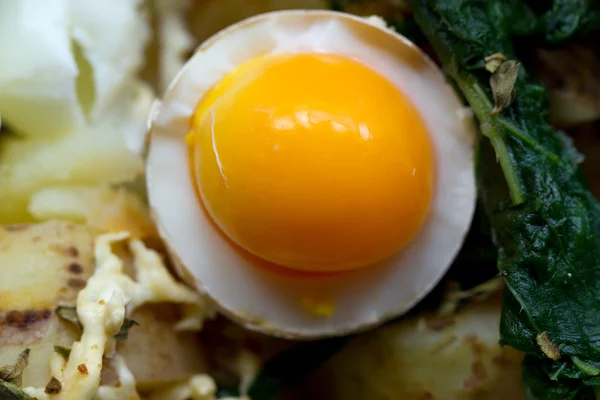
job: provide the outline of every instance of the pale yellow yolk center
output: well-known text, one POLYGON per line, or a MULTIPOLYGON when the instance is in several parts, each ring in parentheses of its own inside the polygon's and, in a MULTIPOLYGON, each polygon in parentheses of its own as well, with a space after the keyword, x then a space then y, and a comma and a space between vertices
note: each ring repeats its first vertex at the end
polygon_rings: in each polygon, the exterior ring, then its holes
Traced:
POLYGON ((256 58, 242 65, 216 85, 201 101, 191 121, 190 150, 193 174, 201 200, 213 221, 235 243, 254 255, 278 265, 300 270, 326 272, 341 271, 368 266, 401 250, 418 232, 424 221, 432 199, 435 174, 433 151, 426 127, 412 103, 392 82, 369 67, 345 57, 327 54, 281 54, 256 58))

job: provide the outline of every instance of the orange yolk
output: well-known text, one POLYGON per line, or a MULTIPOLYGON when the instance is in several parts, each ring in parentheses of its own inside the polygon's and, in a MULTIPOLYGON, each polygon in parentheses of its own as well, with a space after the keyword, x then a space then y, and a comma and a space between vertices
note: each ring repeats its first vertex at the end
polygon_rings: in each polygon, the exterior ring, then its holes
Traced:
POLYGON ((256 256, 281 266, 304 271, 333 272, 365 267, 392 255, 402 249, 418 232, 424 221, 432 199, 435 174, 433 150, 423 121, 409 99, 389 80, 367 66, 343 56, 316 53, 268 55, 248 61, 222 80, 202 99, 192 119, 189 139, 192 168, 200 197, 209 215, 220 229, 235 243, 256 256))

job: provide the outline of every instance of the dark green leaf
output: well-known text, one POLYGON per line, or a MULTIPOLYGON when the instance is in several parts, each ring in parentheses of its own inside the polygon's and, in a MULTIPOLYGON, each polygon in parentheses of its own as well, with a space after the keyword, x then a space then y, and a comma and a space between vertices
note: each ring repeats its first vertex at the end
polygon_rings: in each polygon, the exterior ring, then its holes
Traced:
POLYGON ((583 35, 600 28, 600 3, 596 0, 554 0, 551 9, 541 16, 540 25, 544 31, 546 40, 551 43, 558 43, 577 35, 583 35))
POLYGON ((29 347, 19 354, 15 363, 6 365, 0 367, 0 380, 14 384, 20 386, 22 382, 22 375, 24 370, 27 366, 28 362, 28 358, 30 351, 29 347))
POLYGON ((525 388, 525 392, 527 400, 595 400, 596 398, 592 389, 580 385, 578 381, 570 379, 552 380, 547 379, 546 371, 542 369, 541 365, 535 357, 527 356, 524 361, 522 368, 522 375, 525 388))
POLYGON ((16 384, 0 380, 0 400, 34 400, 36 399, 28 395, 16 384))
POLYGON ((394 29, 394 30, 407 38, 417 45, 421 46, 427 42, 425 37, 416 23, 413 18, 411 18, 402 13, 398 13, 392 16, 386 16, 386 21, 388 25, 394 29))
POLYGON ((338 338, 326 339, 312 342, 302 343, 291 349, 283 352, 267 362, 262 370, 251 385, 248 392, 249 397, 253 400, 275 400, 301 382, 313 373, 341 348, 351 337, 340 337, 338 338))
POLYGON ((497 115, 491 117, 492 95, 487 87, 483 60, 487 55, 500 52, 510 59, 516 59, 512 41, 511 12, 504 7, 517 1, 447 0, 410 0, 417 21, 431 42, 448 73, 455 82, 478 118, 483 135, 477 157, 477 173, 481 197, 492 226, 498 251, 498 267, 505 277, 506 287, 501 327, 501 341, 530 354, 524 366, 524 383, 529 397, 537 399, 582 399, 590 393, 589 385, 597 385, 600 380, 594 375, 600 368, 600 224, 600 206, 589 191, 572 148, 560 133, 554 132, 547 122, 548 104, 546 90, 534 83, 522 67, 514 84, 518 95, 513 105, 497 115), (542 351, 535 339, 544 332, 562 355, 559 361, 550 360, 542 351))
POLYGON ((126 340, 128 337, 128 333, 130 328, 135 325, 139 325, 140 324, 131 319, 125 318, 123 323, 119 331, 114 337, 118 340, 126 340))

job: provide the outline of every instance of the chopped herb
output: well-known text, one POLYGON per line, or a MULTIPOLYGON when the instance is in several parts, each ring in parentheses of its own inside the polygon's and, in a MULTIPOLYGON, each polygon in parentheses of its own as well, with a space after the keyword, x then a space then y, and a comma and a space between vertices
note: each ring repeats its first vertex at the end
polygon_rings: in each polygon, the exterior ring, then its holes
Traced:
POLYGON ((590 376, 596 376, 600 374, 600 368, 597 367, 593 365, 587 363, 581 360, 577 357, 572 357, 573 362, 581 371, 590 376))
POLYGON ((54 311, 58 316, 65 321, 69 322, 79 329, 83 329, 83 328, 78 318, 76 308, 74 307, 68 307, 60 306, 54 311))
MULTIPOLYGON (((76 308, 74 307, 65 307, 61 306, 56 309, 56 314, 62 319, 72 324, 78 328, 83 330, 83 328, 78 318, 76 308)), ((137 322, 126 317, 118 333, 114 337, 118 340, 124 340, 128 338, 128 333, 130 328, 134 325, 139 325, 137 322)), ((57 345, 54 350, 62 354, 61 351, 57 351, 57 345)))
POLYGON ((71 349, 62 346, 56 345, 54 345, 54 351, 59 354, 66 360, 68 360, 69 357, 71 352, 71 349))
POLYGON ((139 325, 140 324, 131 319, 125 318, 123 323, 119 331, 114 337, 118 340, 126 340, 128 337, 128 333, 130 328, 135 325, 139 325))

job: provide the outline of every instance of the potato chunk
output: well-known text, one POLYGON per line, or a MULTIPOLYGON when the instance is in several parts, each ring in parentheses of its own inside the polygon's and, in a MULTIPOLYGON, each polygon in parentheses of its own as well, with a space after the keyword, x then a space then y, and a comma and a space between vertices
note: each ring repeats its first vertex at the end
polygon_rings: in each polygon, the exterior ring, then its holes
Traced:
POLYGON ((329 362, 308 384, 299 398, 338 400, 387 400, 392 399, 415 400, 429 399, 452 400, 518 400, 524 398, 520 382, 520 366, 522 354, 511 348, 499 346, 500 297, 497 296, 482 303, 472 303, 450 318, 425 314, 403 319, 357 337, 329 362))
MULTIPOLYGON (((94 268, 93 242, 94 233, 84 226, 66 222, 50 221, 38 224, 7 225, 0 228, 0 365, 12 363, 23 349, 30 348, 29 364, 23 375, 23 386, 44 387, 50 379, 50 359, 54 351, 54 344, 69 348, 80 335, 79 329, 57 317, 54 311, 57 306, 74 306, 77 294, 85 285, 94 268)), ((180 310, 176 304, 148 305, 135 311, 131 317, 141 325, 131 328, 129 338, 119 344, 118 350, 125 358, 138 383, 145 388, 186 378, 206 370, 202 346, 197 336, 191 333, 180 333, 172 330, 180 310)))

